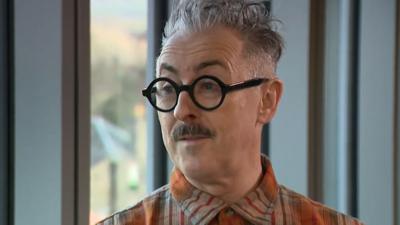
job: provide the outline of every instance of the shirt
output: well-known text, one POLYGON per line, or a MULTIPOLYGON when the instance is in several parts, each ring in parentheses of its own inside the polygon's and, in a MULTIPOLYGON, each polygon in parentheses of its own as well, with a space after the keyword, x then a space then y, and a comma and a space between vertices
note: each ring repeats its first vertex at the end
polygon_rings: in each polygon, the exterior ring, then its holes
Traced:
POLYGON ((138 224, 155 225, 229 225, 244 224, 267 225, 362 225, 362 223, 356 219, 338 212, 297 193, 277 183, 271 164, 268 158, 262 155, 261 160, 263 171, 263 175, 259 184, 255 189, 234 204, 227 204, 222 200, 198 189, 191 185, 179 170, 175 168, 171 175, 170 184, 162 187, 154 192, 134 206, 113 215, 98 223, 97 225, 134 225, 138 224))

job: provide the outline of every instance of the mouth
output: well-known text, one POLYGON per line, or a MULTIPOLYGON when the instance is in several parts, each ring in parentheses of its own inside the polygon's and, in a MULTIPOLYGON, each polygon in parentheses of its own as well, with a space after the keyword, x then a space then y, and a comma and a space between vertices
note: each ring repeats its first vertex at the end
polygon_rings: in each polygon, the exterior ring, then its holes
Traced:
POLYGON ((198 141, 210 138, 209 136, 204 136, 196 135, 198 136, 193 136, 185 135, 187 136, 183 136, 179 137, 177 141, 179 142, 180 141, 198 141))

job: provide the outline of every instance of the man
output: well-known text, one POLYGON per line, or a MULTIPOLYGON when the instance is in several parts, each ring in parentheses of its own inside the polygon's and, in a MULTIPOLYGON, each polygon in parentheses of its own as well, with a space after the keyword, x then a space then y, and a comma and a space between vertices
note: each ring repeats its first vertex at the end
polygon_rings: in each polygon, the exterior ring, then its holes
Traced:
POLYGON ((155 224, 257 224, 349 225, 362 224, 357 220, 339 213, 279 185, 276 180, 268 158, 260 154, 261 142, 261 133, 263 125, 271 121, 276 111, 284 86, 275 73, 277 63, 281 55, 283 46, 281 36, 275 31, 262 1, 252 0, 182 0, 174 9, 165 29, 162 50, 157 63, 157 78, 142 92, 158 112, 164 143, 169 155, 175 166, 171 175, 170 184, 159 189, 131 208, 115 214, 98 224, 104 225, 155 224))

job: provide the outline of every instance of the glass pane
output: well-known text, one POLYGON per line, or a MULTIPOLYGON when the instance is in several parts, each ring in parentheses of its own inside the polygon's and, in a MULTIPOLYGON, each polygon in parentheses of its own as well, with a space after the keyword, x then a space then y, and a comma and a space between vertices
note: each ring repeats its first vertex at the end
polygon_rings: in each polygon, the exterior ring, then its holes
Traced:
POLYGON ((145 103, 141 93, 145 79, 147 44, 146 34, 147 24, 147 0, 91 0, 91 129, 91 198, 90 205, 91 209, 90 224, 93 224, 115 212, 131 206, 146 195, 146 130, 145 103))

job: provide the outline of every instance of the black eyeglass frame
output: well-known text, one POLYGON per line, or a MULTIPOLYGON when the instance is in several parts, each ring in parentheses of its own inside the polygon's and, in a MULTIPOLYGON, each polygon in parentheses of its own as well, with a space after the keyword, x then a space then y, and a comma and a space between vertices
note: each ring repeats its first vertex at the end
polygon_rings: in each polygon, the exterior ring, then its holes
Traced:
POLYGON ((237 83, 229 85, 223 82, 214 76, 209 75, 205 75, 197 78, 191 84, 187 85, 179 85, 174 81, 170 79, 165 77, 161 77, 154 80, 149 84, 147 88, 142 90, 142 95, 147 98, 153 107, 157 110, 163 112, 169 112, 175 109, 178 102, 180 93, 183 91, 187 91, 191 99, 195 104, 198 107, 202 109, 207 111, 211 111, 216 109, 221 106, 225 98, 226 94, 230 92, 244 89, 257 86, 261 84, 270 80, 269 78, 256 78, 237 83), (222 95, 219 103, 215 106, 208 108, 203 106, 198 102, 194 96, 194 92, 193 91, 195 86, 197 82, 201 81, 203 79, 210 79, 216 82, 220 86, 222 95), (152 89, 155 83, 160 81, 166 81, 170 83, 175 89, 176 93, 176 102, 171 108, 167 109, 162 109, 157 107, 156 103, 152 101, 151 95, 152 93, 152 89))

